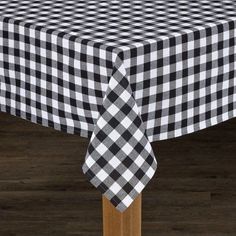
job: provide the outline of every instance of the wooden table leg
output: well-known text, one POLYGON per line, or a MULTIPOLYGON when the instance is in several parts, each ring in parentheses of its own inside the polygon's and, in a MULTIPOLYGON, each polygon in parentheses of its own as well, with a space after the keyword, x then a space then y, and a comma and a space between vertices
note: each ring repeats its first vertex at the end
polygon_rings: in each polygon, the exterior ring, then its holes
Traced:
POLYGON ((104 197, 103 198, 103 236, 141 236, 141 195, 140 195, 125 212, 121 213, 116 210, 114 206, 110 203, 111 202, 104 197))

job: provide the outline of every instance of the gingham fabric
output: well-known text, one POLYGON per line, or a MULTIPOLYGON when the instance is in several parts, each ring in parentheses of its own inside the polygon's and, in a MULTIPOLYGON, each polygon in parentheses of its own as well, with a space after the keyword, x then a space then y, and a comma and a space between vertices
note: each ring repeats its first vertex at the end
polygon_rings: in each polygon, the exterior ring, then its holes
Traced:
POLYGON ((157 165, 150 142, 171 138, 194 132, 219 123, 236 116, 235 70, 236 66, 236 1, 184 0, 67 0, 0 0, 0 110, 42 125, 90 138, 88 149, 83 170, 93 185, 105 195, 119 211, 124 211, 144 188, 155 173, 157 165))

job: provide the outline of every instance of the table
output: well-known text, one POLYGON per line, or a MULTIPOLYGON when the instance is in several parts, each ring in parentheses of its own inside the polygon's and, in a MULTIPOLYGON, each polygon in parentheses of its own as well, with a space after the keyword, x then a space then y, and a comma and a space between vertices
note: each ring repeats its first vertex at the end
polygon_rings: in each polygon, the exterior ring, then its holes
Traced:
POLYGON ((141 193, 153 176, 157 168, 157 162, 150 143, 154 141, 177 137, 212 126, 236 116, 235 101, 235 36, 236 2, 231 0, 215 1, 203 0, 197 1, 175 0, 123 0, 119 1, 71 0, 66 1, 58 0, 2 0, 0 6, 0 110, 33 122, 62 131, 90 138, 90 142, 83 167, 83 171, 94 186, 101 191, 104 197, 104 235, 120 235, 141 235, 141 193))

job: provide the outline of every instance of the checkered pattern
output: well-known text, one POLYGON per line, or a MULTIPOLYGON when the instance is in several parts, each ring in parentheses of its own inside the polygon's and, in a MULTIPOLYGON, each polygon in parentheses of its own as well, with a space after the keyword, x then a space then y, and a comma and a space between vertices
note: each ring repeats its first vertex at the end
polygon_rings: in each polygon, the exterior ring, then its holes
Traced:
POLYGON ((63 1, 59 0, 2 0, 0 6, 0 110, 42 125, 52 127, 58 130, 91 138, 83 167, 84 172, 94 186, 98 188, 113 204, 120 211, 124 211, 147 184, 154 174, 157 166, 150 142, 176 137, 214 125, 236 116, 235 70, 236 66, 236 1, 202 0, 198 1, 176 0, 137 0, 133 1, 127 0, 116 1, 74 0, 63 1))

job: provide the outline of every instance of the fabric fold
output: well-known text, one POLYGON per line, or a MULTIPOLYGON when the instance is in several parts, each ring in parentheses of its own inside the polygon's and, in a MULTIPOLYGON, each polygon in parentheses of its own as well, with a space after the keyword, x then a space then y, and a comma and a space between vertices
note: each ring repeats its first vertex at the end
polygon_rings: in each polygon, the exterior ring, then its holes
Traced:
POLYGON ((157 167, 157 163, 150 143, 146 135, 144 126, 128 80, 126 74, 126 70, 119 53, 114 61, 114 67, 103 102, 99 117, 91 138, 83 167, 83 171, 87 176, 92 184, 102 192, 120 212, 126 210, 134 200, 141 192, 153 176, 157 167))

